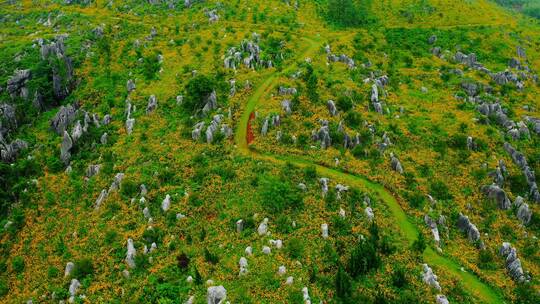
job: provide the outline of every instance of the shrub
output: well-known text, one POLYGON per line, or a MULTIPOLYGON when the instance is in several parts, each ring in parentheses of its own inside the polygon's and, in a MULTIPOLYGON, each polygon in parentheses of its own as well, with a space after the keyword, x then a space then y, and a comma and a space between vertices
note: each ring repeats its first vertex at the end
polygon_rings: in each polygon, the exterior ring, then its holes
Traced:
POLYGON ((478 258, 478 264, 479 268, 489 270, 493 270, 497 268, 497 266, 494 262, 494 256, 490 249, 485 248, 487 249, 480 250, 478 258))
POLYGON ((327 20, 332 23, 338 26, 343 27, 355 27, 365 25, 371 22, 369 18, 371 5, 372 0, 362 0, 358 1, 348 0, 328 0, 327 13, 327 20))
POLYGON ((289 182, 281 180, 276 177, 270 176, 265 176, 260 182, 260 191, 262 198, 262 206, 268 211, 272 213, 279 213, 284 211, 287 209, 297 209, 303 207, 303 199, 298 188, 290 184, 289 182))
POLYGON ((351 98, 350 98, 347 96, 340 96, 337 100, 336 104, 337 108, 344 112, 346 112, 353 108, 353 104, 351 98))
POLYGON ((339 298, 345 301, 349 300, 352 292, 352 287, 351 278, 341 265, 340 265, 338 269, 338 270, 335 281, 336 295, 339 298))
POLYGON ((430 193, 435 199, 442 200, 450 200, 454 197, 450 194, 448 187, 447 186, 444 182, 440 181, 435 181, 430 184, 430 193))
POLYGON ((304 244, 302 240, 298 238, 291 238, 286 247, 286 250, 289 255, 292 259, 299 259, 303 257, 304 251, 304 244))
POLYGON ((24 270, 25 266, 25 263, 23 257, 19 256, 18 256, 14 258, 13 259, 12 264, 12 268, 15 273, 20 273, 24 270))
POLYGON ((205 248, 204 251, 204 257, 206 261, 210 263, 215 265, 219 263, 219 258, 216 254, 212 253, 207 249, 209 248, 205 248))
POLYGON ((406 274, 406 270, 404 267, 400 266, 396 266, 394 271, 392 274, 392 282, 393 286, 400 288, 404 287, 408 283, 406 274))
POLYGON ((413 243, 411 247, 412 250, 420 254, 422 254, 425 250, 427 246, 424 235, 421 232, 420 234, 419 232, 418 237, 413 243))
POLYGON ((191 113, 197 112, 202 109, 205 105, 208 97, 214 89, 215 83, 214 79, 204 75, 198 75, 195 77, 190 79, 185 88, 186 95, 183 102, 183 107, 191 113))
POLYGON ((88 258, 84 258, 75 262, 75 266, 73 270, 73 274, 72 276, 80 279, 85 277, 94 273, 94 268, 92 260, 88 258))
POLYGON ((7 282, 5 280, 1 279, 0 282, 0 297, 7 295, 9 291, 9 288, 7 282))
POLYGON ((348 264, 348 272, 353 278, 357 278, 361 275, 367 274, 371 270, 380 267, 380 258, 373 243, 363 240, 361 240, 356 246, 353 250, 350 256, 348 264))
POLYGON ((187 270, 189 266, 190 260, 190 259, 185 253, 181 253, 176 257, 177 263, 178 268, 183 271, 187 270))

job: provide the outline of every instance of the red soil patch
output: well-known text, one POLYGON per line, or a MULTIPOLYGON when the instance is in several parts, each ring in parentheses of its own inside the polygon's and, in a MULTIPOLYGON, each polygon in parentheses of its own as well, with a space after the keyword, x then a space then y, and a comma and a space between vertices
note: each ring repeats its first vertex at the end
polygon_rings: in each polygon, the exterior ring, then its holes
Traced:
POLYGON ((255 117, 254 113, 252 112, 250 115, 248 122, 247 128, 246 137, 247 144, 251 144, 253 142, 254 138, 254 134, 252 130, 251 123, 252 121, 255 117))

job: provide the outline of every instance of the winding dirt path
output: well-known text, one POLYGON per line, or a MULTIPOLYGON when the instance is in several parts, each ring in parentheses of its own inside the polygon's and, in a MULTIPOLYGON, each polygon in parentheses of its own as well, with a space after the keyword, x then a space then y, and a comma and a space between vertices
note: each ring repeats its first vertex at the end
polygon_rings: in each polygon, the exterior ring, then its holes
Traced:
MULTIPOLYGON (((250 149, 249 144, 253 141, 254 137, 251 127, 251 121, 254 117, 254 111, 263 95, 273 89, 279 76, 288 74, 297 67, 296 62, 280 72, 268 75, 262 81, 247 102, 243 113, 236 127, 235 136, 235 143, 239 152, 254 158, 266 161, 284 164, 286 162, 294 164, 300 167, 315 166, 319 174, 361 189, 369 189, 383 202, 387 205, 398 226, 403 237, 411 244, 416 240, 419 230, 410 220, 392 193, 383 186, 370 180, 363 176, 347 173, 318 164, 314 163, 307 159, 299 156, 285 156, 260 153, 254 149, 250 149)), ((439 254, 432 247, 428 247, 423 254, 424 261, 430 265, 443 268, 450 273, 461 280, 465 289, 485 303, 505 303, 501 291, 482 281, 471 271, 461 271, 462 267, 450 257, 439 254)), ((307 57, 312 57, 317 50, 322 47, 322 42, 316 38, 303 38, 306 44, 305 50, 297 57, 297 61, 302 60, 307 57)))

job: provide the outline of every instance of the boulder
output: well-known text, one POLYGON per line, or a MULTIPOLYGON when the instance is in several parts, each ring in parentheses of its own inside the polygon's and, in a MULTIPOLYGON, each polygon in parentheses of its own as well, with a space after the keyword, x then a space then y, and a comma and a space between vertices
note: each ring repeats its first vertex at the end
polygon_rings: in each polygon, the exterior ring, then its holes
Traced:
POLYGON ((100 170, 101 166, 100 164, 95 164, 97 165, 89 165, 86 171, 86 177, 90 178, 98 174, 100 170))
POLYGON ((423 264, 423 281, 428 285, 435 289, 439 290, 440 292, 441 288, 438 281, 437 282, 437 277, 433 272, 431 268, 426 264, 423 264))
POLYGON ((329 234, 328 236, 328 224, 324 223, 322 225, 321 223, 321 227, 322 237, 324 238, 328 238, 329 234))
POLYGON ((27 99, 29 94, 28 89, 26 86, 27 82, 31 79, 31 71, 28 69, 24 70, 16 70, 12 76, 8 79, 7 84, 7 90, 9 94, 10 94, 12 98, 19 97, 23 97, 21 98, 27 99))
POLYGON ((165 198, 162 202, 161 209, 165 212, 169 210, 171 202, 170 200, 170 196, 168 193, 165 198))
POLYGON ((146 109, 146 113, 148 114, 154 112, 157 107, 158 106, 156 97, 154 96, 156 95, 151 95, 149 98, 148 103, 146 109))
POLYGON ((241 257, 239 261, 239 269, 240 267, 239 275, 244 275, 248 273, 248 263, 246 258, 245 257, 241 257))
POLYGON ((69 165, 71 155, 70 151, 73 146, 73 142, 67 131, 64 131, 63 140, 62 139, 60 158, 65 165, 69 165))
POLYGON ((259 225, 257 230, 259 235, 262 236, 267 234, 268 230, 268 218, 264 218, 262 222, 259 225))
POLYGON ((496 202, 497 205, 499 209, 506 210, 510 208, 511 206, 511 202, 507 195, 505 191, 497 185, 495 184, 491 184, 493 185, 489 185, 482 187, 483 192, 487 195, 488 198, 496 202))
POLYGON ((395 157, 393 153, 390 154, 391 160, 391 168, 395 171, 401 174, 405 173, 404 172, 403 168, 399 160, 395 157))
POLYGON ((135 261, 136 251, 133 240, 130 237, 127 242, 127 248, 126 261, 129 267, 133 269, 134 268, 136 267, 135 261))
POLYGON ((0 157, 3 163, 11 163, 15 161, 21 151, 28 148, 28 143, 25 141, 18 139, 15 140, 8 144, 4 140, 1 135, 0 138, 0 157))
POLYGON ((126 121, 126 131, 129 136, 133 131, 134 126, 135 122, 135 118, 128 118, 126 121))
POLYGON ((64 277, 67 277, 71 275, 75 267, 75 264, 73 262, 69 262, 66 264, 64 277))
POLYGON ((526 203, 522 203, 518 209, 517 214, 517 218, 525 225, 529 223, 531 219, 532 215, 532 211, 530 209, 528 204, 526 203))
POLYGON ((128 92, 129 93, 130 93, 136 89, 136 87, 135 82, 131 79, 130 79, 127 81, 126 88, 128 92))
POLYGON ((327 107, 329 112, 331 116, 336 116, 338 112, 335 104, 333 100, 328 100, 327 103, 327 107))
POLYGON ((108 195, 107 191, 104 189, 103 189, 97 199, 95 203, 95 207, 97 210, 106 199, 108 195))
POLYGON ((77 113, 77 109, 71 105, 66 106, 61 106, 59 110, 54 117, 51 122, 51 127, 58 135, 62 135, 67 129, 68 125, 72 123, 75 118, 77 113))
POLYGON ((227 292, 225 288, 221 285, 219 286, 212 286, 207 289, 207 304, 225 304, 225 301, 227 296, 227 292))

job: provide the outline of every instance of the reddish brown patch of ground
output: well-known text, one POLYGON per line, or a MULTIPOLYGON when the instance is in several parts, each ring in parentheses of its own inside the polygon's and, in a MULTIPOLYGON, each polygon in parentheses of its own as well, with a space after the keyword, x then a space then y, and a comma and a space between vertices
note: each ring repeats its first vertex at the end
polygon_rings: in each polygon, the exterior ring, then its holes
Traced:
POLYGON ((251 123, 252 121, 255 117, 254 113, 252 112, 250 115, 248 122, 247 128, 246 137, 247 144, 251 144, 253 142, 254 138, 254 134, 252 130, 251 123))

